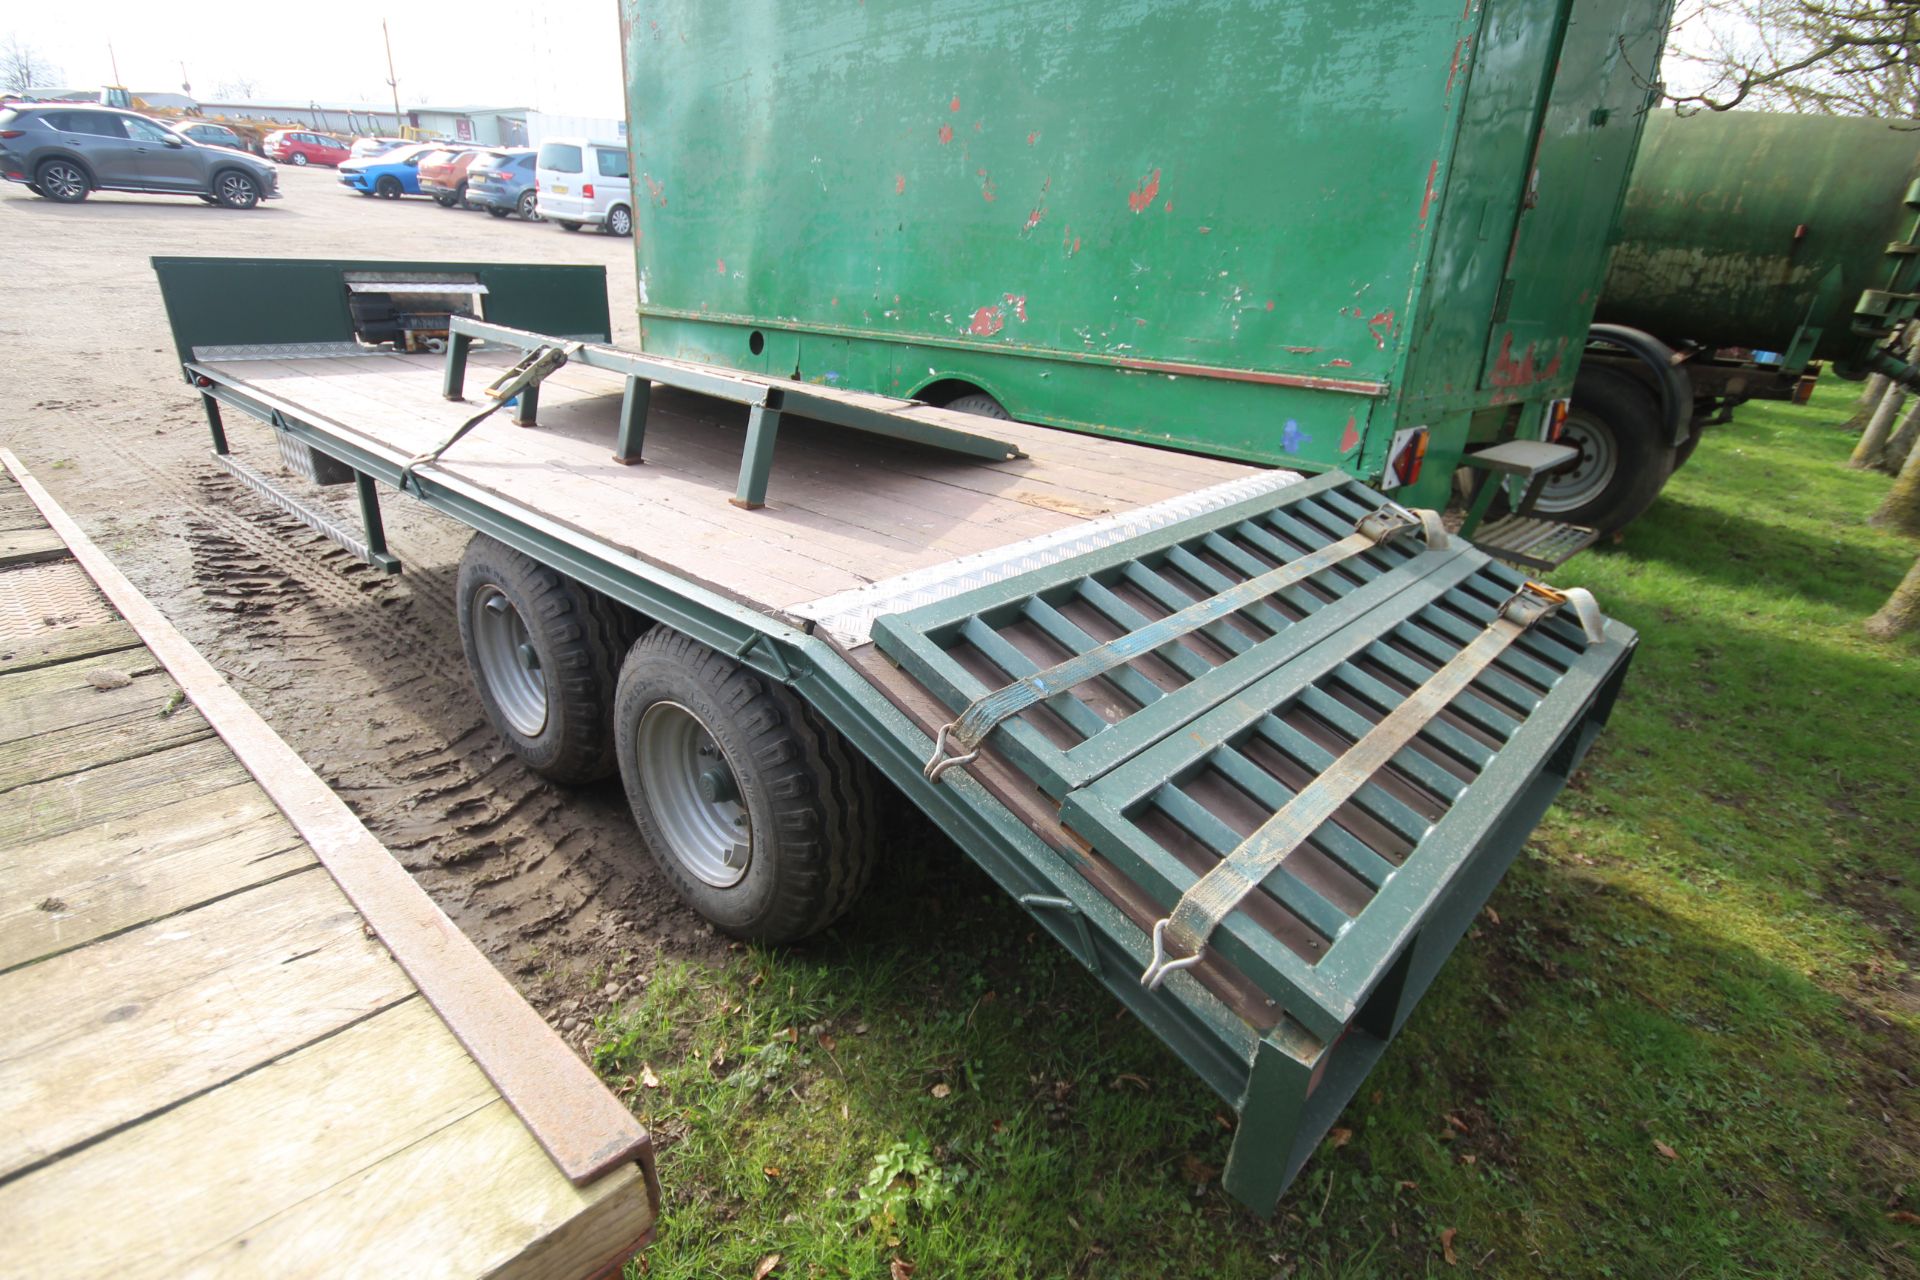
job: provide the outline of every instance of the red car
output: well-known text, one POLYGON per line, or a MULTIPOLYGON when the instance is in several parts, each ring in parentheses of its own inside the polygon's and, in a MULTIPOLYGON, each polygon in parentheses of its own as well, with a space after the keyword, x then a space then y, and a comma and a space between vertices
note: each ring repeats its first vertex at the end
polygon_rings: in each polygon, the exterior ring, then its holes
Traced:
POLYGON ((329 136, 298 130, 281 130, 269 134, 264 143, 265 155, 278 162, 302 166, 312 164, 336 166, 349 157, 349 147, 344 143, 329 136))

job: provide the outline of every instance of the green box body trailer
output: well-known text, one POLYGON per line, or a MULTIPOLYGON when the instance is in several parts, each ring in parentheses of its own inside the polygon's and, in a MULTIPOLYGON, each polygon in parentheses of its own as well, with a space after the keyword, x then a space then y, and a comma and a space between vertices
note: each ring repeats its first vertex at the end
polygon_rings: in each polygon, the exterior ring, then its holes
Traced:
MULTIPOLYGON (((1457 464, 1474 447, 1539 436, 1548 404, 1570 393, 1653 82, 1671 6, 1658 0, 1365 0, 1349 4, 1220 0, 1186 6, 1051 0, 1023 6, 883 0, 861 5, 623 0, 640 300, 646 349, 762 373, 1009 414, 1021 420, 1316 472, 1337 468, 1424 506, 1444 503, 1457 464), (1424 466, 1395 454, 1424 429, 1424 466)), ((1603 505, 1560 500, 1567 520, 1608 515, 1603 505)))
MULTIPOLYGON (((1585 594, 1541 585, 1341 468, 1385 474, 1392 435, 1521 431, 1567 383, 1584 336, 1585 304, 1555 305, 1573 272, 1595 278, 1619 182, 1570 193, 1577 175, 1625 172, 1664 5, 1567 4, 1149 7, 738 6, 625 11, 645 350, 612 346, 603 274, 559 265, 156 258, 182 374, 205 408, 215 463, 253 492, 390 573, 403 568, 381 508, 397 492, 474 529, 455 584, 461 646, 489 724, 525 765, 564 785, 618 775, 658 870, 692 907, 735 936, 788 943, 834 922, 881 859, 874 811, 902 797, 922 810, 1238 1115, 1224 1186, 1268 1213, 1402 1026, 1604 724, 1638 639, 1585 594), (1058 380, 1077 405, 1068 430, 930 405, 912 357, 1031 416, 1012 387, 1058 380), (241 455, 268 441, 307 483, 357 486, 358 528, 241 455)), ((1517 476, 1554 447, 1522 437, 1484 451, 1517 476)), ((1441 492, 1451 461, 1396 494, 1441 492)))

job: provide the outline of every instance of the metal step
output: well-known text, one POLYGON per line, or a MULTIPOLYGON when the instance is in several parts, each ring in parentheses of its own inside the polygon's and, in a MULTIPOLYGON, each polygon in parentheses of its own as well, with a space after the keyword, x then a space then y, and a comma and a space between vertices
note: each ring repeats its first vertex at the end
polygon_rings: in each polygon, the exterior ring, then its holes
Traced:
MULTIPOLYGON (((384 544, 372 546, 335 520, 331 514, 311 506, 281 489, 269 479, 229 454, 211 453, 214 462, 262 499, 332 541, 366 563, 387 573, 400 573, 401 562, 386 550, 384 544)), ((363 513, 367 496, 363 490, 363 513)))
POLYGON ((1518 566, 1544 570, 1556 568, 1595 543, 1600 535, 1594 529, 1539 517, 1513 515, 1484 525, 1469 539, 1476 547, 1499 560, 1518 566))

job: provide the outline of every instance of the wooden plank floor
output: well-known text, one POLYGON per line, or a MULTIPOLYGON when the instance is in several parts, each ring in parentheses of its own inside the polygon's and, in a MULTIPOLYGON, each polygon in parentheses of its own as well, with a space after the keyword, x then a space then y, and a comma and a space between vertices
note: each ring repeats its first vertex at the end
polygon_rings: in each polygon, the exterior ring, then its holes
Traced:
MULTIPOLYGON (((750 512, 730 505, 744 442, 745 409, 656 388, 641 466, 612 462, 623 382, 617 375, 575 364, 543 383, 538 428, 516 428, 504 410, 453 447, 441 462, 446 471, 747 603, 778 609, 1248 476, 1261 469, 1019 423, 981 420, 982 432, 1018 445, 1028 457, 998 463, 793 418, 782 422, 765 509, 750 512)), ((440 357, 389 355, 219 362, 219 371, 404 457, 428 451, 479 407, 441 398, 440 357)), ((473 400, 508 357, 476 347, 466 381, 473 400)))
POLYGON ((7 1223, 4 1274, 589 1276, 619 1265, 645 1240, 654 1219, 645 1175, 630 1161, 580 1188, 567 1178, 338 886, 308 843, 41 517, 20 486, 0 470, 0 947, 0 1223, 7 1223))

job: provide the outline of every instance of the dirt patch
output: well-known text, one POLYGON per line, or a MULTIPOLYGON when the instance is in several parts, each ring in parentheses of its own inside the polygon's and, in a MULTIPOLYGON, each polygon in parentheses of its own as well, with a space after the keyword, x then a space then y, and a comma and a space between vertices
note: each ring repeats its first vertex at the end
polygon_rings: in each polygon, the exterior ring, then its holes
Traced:
MULTIPOLYGON (((386 494, 389 536, 406 572, 381 575, 258 500, 212 465, 200 405, 182 381, 148 258, 151 254, 595 263, 607 267, 617 341, 637 338, 629 242, 432 206, 428 201, 364 201, 339 188, 330 169, 283 170, 284 199, 248 214, 157 198, 104 196, 70 207, 35 199, 16 184, 0 184, 0 231, 22 268, 0 283, 0 325, 31 403, 0 412, 0 441, 13 449, 129 576, 386 843, 456 922, 576 1044, 605 1003, 631 992, 658 956, 713 959, 726 945, 669 890, 640 845, 617 782, 577 791, 553 786, 522 768, 487 725, 467 679, 454 615, 453 578, 468 530, 417 505, 386 494)), ((237 451, 262 470, 278 467, 268 432, 228 416, 237 451)), ((350 487, 299 490, 352 521, 350 487)))

